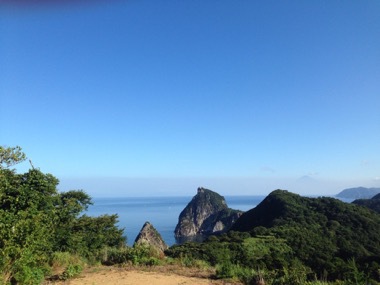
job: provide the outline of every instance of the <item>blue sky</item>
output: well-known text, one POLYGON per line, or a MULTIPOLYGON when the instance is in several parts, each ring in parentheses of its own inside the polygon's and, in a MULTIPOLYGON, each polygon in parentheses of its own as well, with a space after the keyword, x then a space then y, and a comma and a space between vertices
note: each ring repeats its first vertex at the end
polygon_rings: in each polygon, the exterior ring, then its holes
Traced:
MULTIPOLYGON (((61 181, 61 190, 82 188, 94 196, 193 195, 198 186, 208 187, 222 194, 265 194, 278 187, 302 194, 335 194, 344 188, 357 186, 380 187, 380 1, 114 1, 79 1, 75 4, 47 4, 46 0, 32 5, 3 2, 0 6, 0 143, 7 146, 20 145, 37 167, 58 177, 61 181)), ((24 162, 19 171, 28 168, 24 162)))

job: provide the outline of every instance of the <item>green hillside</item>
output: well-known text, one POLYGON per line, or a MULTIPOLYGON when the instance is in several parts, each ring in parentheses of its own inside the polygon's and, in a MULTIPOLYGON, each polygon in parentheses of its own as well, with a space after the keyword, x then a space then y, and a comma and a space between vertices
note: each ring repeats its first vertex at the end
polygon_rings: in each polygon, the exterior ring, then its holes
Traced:
POLYGON ((255 208, 244 213, 236 222, 230 231, 225 234, 211 237, 203 243, 194 243, 172 246, 168 252, 168 256, 179 257, 187 256, 196 259, 201 259, 219 267, 218 274, 222 276, 237 276, 241 280, 249 280, 244 284, 257 284, 253 280, 265 279, 268 284, 312 284, 307 282, 319 279, 339 282, 331 284, 377 284, 380 280, 380 215, 369 209, 353 204, 346 203, 333 198, 308 198, 282 190, 276 190, 271 193, 255 208))
POLYGON ((358 199, 352 202, 354 204, 363 206, 368 208, 379 213, 380 213, 380 194, 378 194, 376 195, 370 199, 358 199))
POLYGON ((333 198, 307 198, 282 190, 276 190, 269 195, 255 208, 243 214, 233 226, 232 230, 244 232, 248 232, 252 235, 272 235, 276 237, 285 239, 294 252, 296 257, 315 271, 320 273, 324 271, 339 274, 338 266, 353 258, 361 264, 368 264, 374 262, 380 263, 380 215, 363 207, 352 204, 345 203, 333 198))

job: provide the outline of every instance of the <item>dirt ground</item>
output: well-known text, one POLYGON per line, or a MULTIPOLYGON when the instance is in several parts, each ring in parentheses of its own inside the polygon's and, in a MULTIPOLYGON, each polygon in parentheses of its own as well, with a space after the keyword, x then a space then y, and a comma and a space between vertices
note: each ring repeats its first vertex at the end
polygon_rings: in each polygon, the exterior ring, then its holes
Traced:
POLYGON ((134 268, 101 267, 93 268, 85 270, 79 277, 66 281, 47 282, 46 284, 65 285, 141 285, 145 284, 154 285, 187 285, 234 284, 232 283, 228 283, 218 280, 212 280, 209 273, 186 270, 181 272, 177 270, 172 270, 165 268, 158 268, 141 270, 134 268))

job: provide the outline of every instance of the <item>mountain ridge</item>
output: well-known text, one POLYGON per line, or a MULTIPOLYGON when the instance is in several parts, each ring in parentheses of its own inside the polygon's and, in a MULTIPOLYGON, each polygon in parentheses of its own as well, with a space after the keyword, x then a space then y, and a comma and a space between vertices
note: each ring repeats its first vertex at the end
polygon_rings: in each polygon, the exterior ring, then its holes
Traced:
POLYGON ((372 188, 360 187, 355 187, 353 188, 348 188, 343 190, 336 195, 335 196, 339 198, 354 199, 368 199, 380 193, 380 188, 370 187, 372 188))
POLYGON ((235 222, 230 231, 247 232, 254 236, 268 235, 286 239, 288 244, 293 248, 294 253, 298 256, 310 267, 316 267, 314 262, 318 261, 319 267, 328 268, 335 257, 344 260, 354 258, 360 261, 380 257, 380 215, 369 209, 350 203, 346 203, 334 198, 328 197, 308 198, 283 190, 276 190, 271 193, 256 207, 246 212, 235 222))
POLYGON ((369 199, 357 199, 352 202, 354 204, 363 206, 368 208, 378 213, 380 213, 380 194, 378 194, 369 199))

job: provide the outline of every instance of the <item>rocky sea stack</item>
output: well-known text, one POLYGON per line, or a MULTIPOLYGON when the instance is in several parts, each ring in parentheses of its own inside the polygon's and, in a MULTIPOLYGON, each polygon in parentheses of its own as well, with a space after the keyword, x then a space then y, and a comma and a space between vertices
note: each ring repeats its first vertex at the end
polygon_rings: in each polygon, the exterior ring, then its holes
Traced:
POLYGON ((227 205, 224 197, 213 191, 200 187, 198 189, 196 194, 180 214, 178 223, 175 229, 175 236, 178 238, 194 237, 199 235, 206 236, 216 233, 221 233, 227 231, 241 215, 242 211, 230 209, 227 205))
POLYGON ((164 252, 168 247, 157 230, 155 229, 151 223, 147 222, 146 221, 142 228, 135 240, 135 245, 144 244, 148 245, 156 249, 160 252, 164 252))

